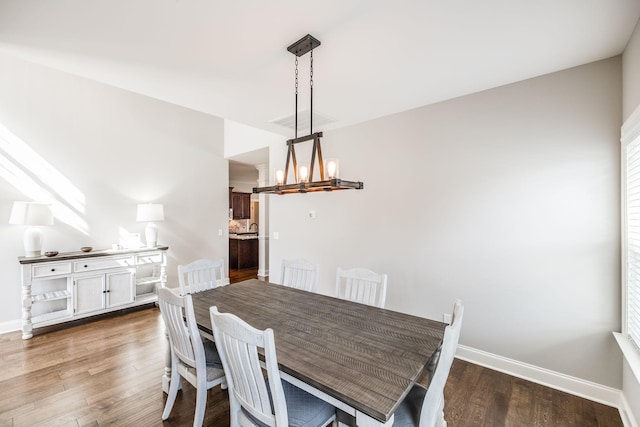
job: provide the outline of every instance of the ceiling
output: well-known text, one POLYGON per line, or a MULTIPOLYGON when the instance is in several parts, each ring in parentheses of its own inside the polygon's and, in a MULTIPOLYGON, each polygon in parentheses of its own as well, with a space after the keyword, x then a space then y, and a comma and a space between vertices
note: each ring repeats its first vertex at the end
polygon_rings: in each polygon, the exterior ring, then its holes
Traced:
MULTIPOLYGON (((544 0, 534 1, 488 0, 433 1, 425 0, 329 0, 314 2, 286 0, 265 1, 173 0, 0 0, 0 50, 35 62, 141 94, 291 137, 294 131, 271 122, 294 113, 294 57, 285 48, 309 32, 322 42, 314 52, 314 110, 329 121, 321 130, 337 128, 621 54, 640 15, 640 0, 544 0)), ((308 54, 300 59, 300 108, 308 108, 308 54)))

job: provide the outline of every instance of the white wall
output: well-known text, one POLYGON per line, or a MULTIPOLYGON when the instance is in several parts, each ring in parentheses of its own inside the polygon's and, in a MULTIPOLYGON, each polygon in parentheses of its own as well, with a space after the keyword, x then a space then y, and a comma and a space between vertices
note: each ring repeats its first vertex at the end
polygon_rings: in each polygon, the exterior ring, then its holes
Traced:
POLYGON ((635 30, 630 39, 624 52, 622 57, 623 69, 623 119, 627 119, 631 114, 640 104, 640 21, 638 21, 635 30))
MULTIPOLYGON (((135 222, 136 203, 147 201, 162 202, 165 209, 165 221, 159 223, 159 243, 169 245, 169 285, 177 285, 176 265, 201 257, 228 258, 227 237, 218 237, 217 229, 227 230, 228 178, 228 163, 223 157, 224 123, 221 119, 8 57, 0 55, 0 122, 68 180, 84 198, 83 207, 75 211, 88 228, 88 235, 57 219, 56 224, 45 229, 45 250, 74 251, 86 245, 105 249, 118 240, 120 229, 143 233, 144 224, 135 222)), ((25 185, 14 185, 2 168, 7 160, 6 152, 0 149, 0 246, 3 296, 0 300, 0 329, 20 318, 20 279, 17 258, 22 255, 22 227, 7 225, 12 200, 29 200, 25 185)), ((66 185, 36 176, 40 168, 30 168, 9 159, 9 165, 23 171, 65 206, 71 205, 64 197, 66 185)))
MULTIPOLYGON (((622 60, 623 90, 623 118, 626 120, 635 109, 640 108, 640 20, 623 54, 622 60)), ((636 420, 640 420, 640 379, 634 375, 628 363, 625 361, 623 365, 623 392, 631 407, 629 409, 636 420)))
MULTIPOLYGON (((278 272, 282 258, 299 257, 321 262, 321 292, 332 294, 336 267, 364 266, 390 275, 386 308, 437 319, 450 310, 455 298, 462 298, 467 308, 460 344, 611 387, 621 388, 621 359, 611 333, 620 327, 619 218, 619 131, 621 123, 621 59, 617 57, 326 133, 323 142, 324 157, 339 157, 342 178, 364 181, 365 190, 280 196, 270 196, 270 231, 279 233, 279 240, 270 240, 270 271, 278 272), (310 221, 306 212, 316 210, 317 218, 310 221)), ((272 147, 272 165, 284 161, 284 149, 272 147)), ((269 280, 280 281, 275 272, 269 280)))
POLYGON ((225 129, 224 133, 225 143, 224 153, 226 158, 231 157, 267 147, 271 144, 276 144, 285 140, 284 136, 258 129, 229 120, 225 120, 225 129))

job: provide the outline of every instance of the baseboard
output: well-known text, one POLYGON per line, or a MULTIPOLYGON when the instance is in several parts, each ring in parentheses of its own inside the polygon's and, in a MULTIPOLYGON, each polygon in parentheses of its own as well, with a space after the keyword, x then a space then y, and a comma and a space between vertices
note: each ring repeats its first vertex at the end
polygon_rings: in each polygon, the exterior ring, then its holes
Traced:
POLYGON ((546 386, 619 409, 622 417, 622 412, 630 412, 623 405, 623 396, 621 390, 602 385, 514 360, 462 345, 458 345, 456 354, 457 358, 542 385, 546 386))
POLYGON ((619 409, 620 413, 623 423, 624 427, 638 427, 638 422, 637 422, 629 405, 628 401, 623 393, 621 393, 621 403, 619 409))
POLYGON ((19 320, 14 320, 0 323, 0 334, 17 331, 21 329, 21 320, 17 319, 19 320))

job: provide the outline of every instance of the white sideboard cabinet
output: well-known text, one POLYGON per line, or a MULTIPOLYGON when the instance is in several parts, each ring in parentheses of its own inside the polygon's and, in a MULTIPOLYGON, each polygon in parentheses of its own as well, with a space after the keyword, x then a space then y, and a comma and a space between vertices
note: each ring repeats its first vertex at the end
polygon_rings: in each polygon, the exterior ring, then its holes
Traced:
POLYGON ((33 335, 33 328, 42 327, 129 307, 157 302, 157 288, 166 285, 166 258, 167 246, 152 247, 129 250, 101 250, 89 252, 79 252, 61 253, 54 257, 20 257, 22 288, 22 339, 30 339, 33 335))

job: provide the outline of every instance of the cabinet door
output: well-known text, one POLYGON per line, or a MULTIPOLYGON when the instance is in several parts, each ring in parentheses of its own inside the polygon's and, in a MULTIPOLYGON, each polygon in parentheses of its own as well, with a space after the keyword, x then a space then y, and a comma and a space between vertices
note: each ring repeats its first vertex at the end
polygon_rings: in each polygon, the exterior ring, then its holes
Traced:
POLYGON ((74 302, 75 314, 80 314, 100 310, 105 307, 105 298, 104 296, 106 291, 105 284, 105 274, 100 274, 98 275, 77 277, 75 281, 74 292, 74 302))
POLYGON ((251 193, 232 193, 231 199, 232 201, 233 219, 249 219, 250 217, 251 197, 251 193))
POLYGON ((239 269, 252 268, 258 266, 258 239, 247 239, 245 240, 238 240, 237 268, 239 269))
POLYGON ((229 239, 229 268, 238 269, 238 239, 229 239))
POLYGON ((242 219, 243 217, 243 213, 242 194, 240 193, 232 193, 232 205, 233 219, 242 219))
POLYGON ((106 275, 106 289, 107 291, 106 306, 110 308, 111 307, 129 304, 134 301, 134 274, 131 270, 122 272, 110 273, 106 275))
POLYGON ((247 194, 243 194, 242 202, 243 210, 243 218, 246 219, 250 219, 251 215, 251 194, 249 193, 245 193, 247 194))

